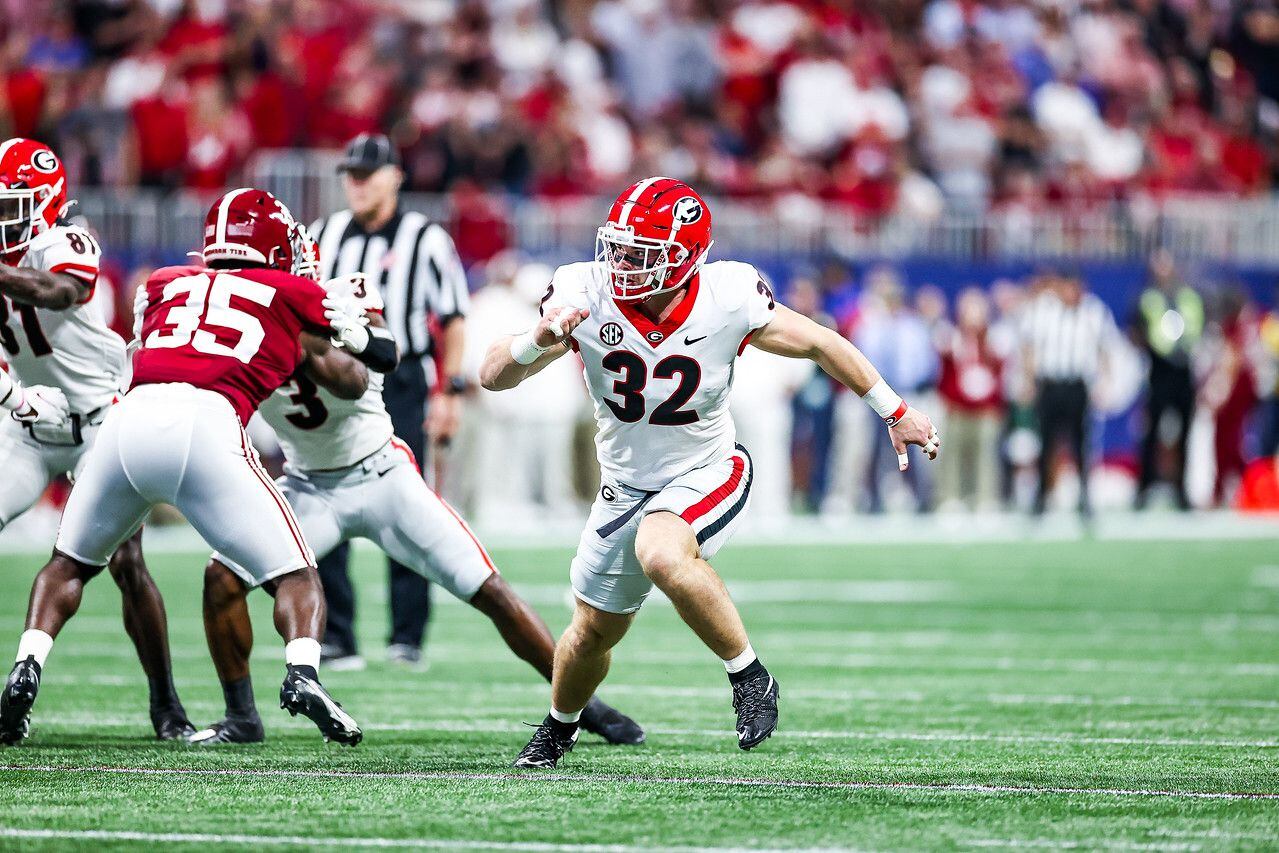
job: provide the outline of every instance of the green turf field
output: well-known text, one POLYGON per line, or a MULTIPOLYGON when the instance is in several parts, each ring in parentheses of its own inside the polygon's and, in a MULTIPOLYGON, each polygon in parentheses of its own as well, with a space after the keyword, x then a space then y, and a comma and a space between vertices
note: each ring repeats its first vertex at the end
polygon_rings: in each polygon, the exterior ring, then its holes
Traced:
MULTIPOLYGON (((386 604, 381 561, 365 551, 359 561, 368 672, 329 675, 325 681, 365 727, 366 742, 354 750, 323 744, 310 725, 287 718, 274 704, 283 660, 263 595, 255 595, 257 693, 270 739, 264 746, 206 751, 150 741, 144 681, 119 622, 119 601, 110 580, 99 579, 51 654, 28 743, 0 752, 0 846, 28 850, 78 846, 113 849, 184 841, 194 846, 431 847, 550 851, 578 843, 620 848, 838 848, 885 849, 1008 847, 1159 849, 1273 848, 1279 843, 1279 552, 1274 541, 760 548, 731 545, 716 563, 737 592, 754 645, 783 686, 779 734, 750 755, 736 750, 725 673, 663 603, 650 604, 620 648, 603 696, 647 725, 651 741, 642 748, 612 748, 584 738, 553 777, 508 772, 508 765, 544 712, 549 692, 476 613, 442 604, 431 630, 428 671, 410 674, 379 662, 386 604)), ((216 719, 222 699, 204 648, 199 619, 200 557, 151 556, 151 565, 168 603, 179 687, 197 725, 216 719)), ((534 601, 557 632, 564 625, 567 550, 495 552, 508 577, 534 601)), ((7 655, 16 642, 36 559, 0 558, 9 591, 0 603, 0 645, 7 655)))

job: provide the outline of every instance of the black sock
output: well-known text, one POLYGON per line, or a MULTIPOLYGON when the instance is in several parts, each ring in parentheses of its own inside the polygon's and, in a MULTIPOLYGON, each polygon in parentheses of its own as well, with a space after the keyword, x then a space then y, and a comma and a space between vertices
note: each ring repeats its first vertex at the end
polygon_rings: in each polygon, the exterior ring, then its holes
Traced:
POLYGON ((286 668, 290 671, 295 671, 304 676, 319 683, 318 673, 315 667, 307 665, 298 665, 286 664, 286 668))
POLYGON ((224 695, 227 716, 252 719, 258 716, 255 704, 250 675, 243 678, 228 682, 223 682, 222 687, 224 695))
POLYGON ((171 671, 160 677, 148 677, 148 682, 150 698, 150 707, 154 710, 172 707, 180 704, 171 671))
POLYGON ((578 722, 564 722, 557 720, 549 714, 544 718, 544 724, 548 724, 559 729, 570 732, 580 727, 580 717, 578 722))
POLYGON ((728 678, 731 684, 737 684, 742 683, 762 674, 767 676, 767 670, 758 658, 743 669, 735 673, 728 673, 728 678))

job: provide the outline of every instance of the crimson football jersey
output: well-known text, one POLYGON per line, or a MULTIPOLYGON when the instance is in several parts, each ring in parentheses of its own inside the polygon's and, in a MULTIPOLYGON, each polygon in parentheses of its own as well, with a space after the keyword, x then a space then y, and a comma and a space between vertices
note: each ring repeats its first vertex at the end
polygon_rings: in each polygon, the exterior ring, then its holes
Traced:
POLYGON ((331 331, 322 304, 326 292, 316 282, 278 270, 262 268, 217 270, 193 266, 160 268, 146 282, 146 304, 137 306, 142 314, 138 339, 141 345, 133 359, 133 386, 163 383, 185 383, 221 394, 231 402, 242 422, 246 422, 264 399, 289 379, 301 362, 300 332, 307 331, 327 336, 331 331))

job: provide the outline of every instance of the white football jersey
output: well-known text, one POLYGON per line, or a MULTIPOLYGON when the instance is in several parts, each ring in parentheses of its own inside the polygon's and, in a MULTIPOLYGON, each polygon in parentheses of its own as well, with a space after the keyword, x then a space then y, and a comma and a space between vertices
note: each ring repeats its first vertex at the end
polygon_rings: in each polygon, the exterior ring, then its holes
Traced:
MULTIPOLYGON (((299 370, 290 381, 268 397, 259 408, 260 414, 274 430, 290 466, 303 472, 347 467, 376 452, 393 437, 393 426, 382 397, 383 375, 369 371, 369 383, 365 394, 357 400, 345 400, 318 386, 299 370)), ((383 301, 377 287, 370 287, 358 296, 366 313, 382 313, 383 301)))
POLYGON ((724 261, 704 265, 695 284, 669 318, 659 325, 649 321, 632 304, 613 300, 603 265, 592 261, 559 267, 544 301, 544 308, 571 307, 590 310, 590 315, 572 334, 572 345, 582 358, 585 378, 594 402, 598 431, 596 439, 598 459, 606 479, 642 490, 659 490, 683 473, 725 459, 734 449, 735 431, 728 405, 736 359, 754 332, 771 321, 775 308, 772 292, 750 264, 724 261))
POLYGON ((100 302, 91 298, 99 273, 100 248, 91 234, 74 225, 57 225, 36 236, 17 266, 70 275, 91 287, 90 299, 69 309, 56 311, 19 303, 0 295, 0 344, 15 376, 25 385, 45 385, 62 389, 73 413, 86 414, 110 403, 123 387, 126 368, 125 342, 106 325, 100 302))

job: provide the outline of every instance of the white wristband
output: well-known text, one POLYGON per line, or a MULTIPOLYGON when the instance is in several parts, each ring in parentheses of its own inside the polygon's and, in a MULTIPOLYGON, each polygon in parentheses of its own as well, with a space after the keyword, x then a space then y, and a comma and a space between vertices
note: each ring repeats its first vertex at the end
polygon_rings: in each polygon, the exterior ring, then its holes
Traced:
POLYGON ((527 331, 513 338, 510 347, 510 353, 515 362, 522 365, 530 365, 551 348, 549 347, 542 347, 535 342, 532 331, 527 331))
POLYGON ((904 414, 905 405, 903 400, 882 378, 861 397, 875 412, 891 426, 904 414))

